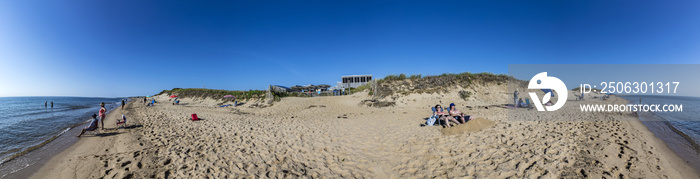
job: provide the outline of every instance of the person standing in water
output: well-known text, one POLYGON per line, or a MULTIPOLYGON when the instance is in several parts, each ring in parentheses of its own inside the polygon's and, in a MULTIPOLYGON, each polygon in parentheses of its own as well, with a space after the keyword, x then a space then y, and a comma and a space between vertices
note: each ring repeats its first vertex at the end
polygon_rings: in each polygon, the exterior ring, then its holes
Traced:
POLYGON ((125 101, 126 100, 122 100, 121 102, 122 106, 121 104, 122 111, 124 109, 125 101))
POLYGON ((53 108, 54 104, 52 100, 51 103, 51 108, 53 108))
POLYGON ((45 108, 47 108, 48 101, 45 101, 45 108))
POLYGON ((104 125, 106 113, 106 108, 103 106, 105 106, 104 102, 101 102, 100 106, 102 107, 100 109, 99 112, 100 119, 99 120, 101 124, 101 129, 104 130, 104 125))

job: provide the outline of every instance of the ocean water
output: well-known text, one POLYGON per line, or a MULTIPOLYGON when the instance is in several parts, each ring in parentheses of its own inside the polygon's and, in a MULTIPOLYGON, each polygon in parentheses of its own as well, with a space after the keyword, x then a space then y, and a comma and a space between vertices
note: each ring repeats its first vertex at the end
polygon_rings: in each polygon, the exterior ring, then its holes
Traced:
POLYGON ((700 97, 666 96, 632 95, 623 95, 622 98, 627 100, 632 104, 638 104, 640 99, 642 104, 669 104, 682 105, 682 112, 645 112, 639 113, 639 119, 654 133, 657 138, 661 139, 678 155, 696 169, 700 171, 700 140, 700 97))
POLYGON ((85 123, 90 119, 92 114, 98 114, 100 102, 104 102, 108 110, 116 108, 120 103, 123 98, 96 98, 74 97, 0 97, 0 164, 4 163, 31 150, 39 147, 47 143, 70 129, 85 123), (44 106, 45 101, 48 101, 48 107, 44 106), (55 102, 52 109, 50 102, 55 102))
POLYGON ((646 115, 651 118, 654 117, 654 119, 649 119, 647 120, 661 119, 668 122, 674 128, 688 136, 697 144, 700 139, 700 97, 669 96, 655 96, 627 95, 622 97, 632 103, 639 103, 639 99, 641 98, 643 104, 682 104, 683 108, 682 112, 655 112, 646 115))

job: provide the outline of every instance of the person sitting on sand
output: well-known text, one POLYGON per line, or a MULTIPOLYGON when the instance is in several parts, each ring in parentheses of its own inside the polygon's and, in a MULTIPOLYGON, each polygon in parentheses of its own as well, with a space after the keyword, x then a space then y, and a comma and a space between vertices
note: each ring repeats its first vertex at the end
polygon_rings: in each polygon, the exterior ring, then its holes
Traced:
POLYGON ((459 122, 452 117, 448 115, 443 111, 441 106, 439 104, 435 106, 435 110, 436 110, 433 115, 434 115, 440 120, 444 121, 444 125, 447 127, 450 127, 449 121, 453 121, 454 123, 459 124, 459 122))
POLYGON ((451 117, 452 117, 458 121, 460 121, 460 124, 462 124, 466 123, 469 119, 465 118, 463 113, 459 111, 455 108, 455 104, 453 103, 451 103, 449 112, 451 117))
POLYGON ((525 107, 525 104, 522 98, 520 98, 517 103, 518 105, 516 106, 521 107, 525 107))
POLYGON ((81 137, 86 131, 93 131, 97 129, 98 127, 98 122, 97 115, 95 114, 92 115, 92 120, 89 125, 90 126, 85 127, 77 137, 81 137))

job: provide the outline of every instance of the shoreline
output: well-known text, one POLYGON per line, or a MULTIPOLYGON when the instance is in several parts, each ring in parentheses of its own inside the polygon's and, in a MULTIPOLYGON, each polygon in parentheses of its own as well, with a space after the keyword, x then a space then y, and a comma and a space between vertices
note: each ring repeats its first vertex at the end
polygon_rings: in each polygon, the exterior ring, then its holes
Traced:
MULTIPOLYGON (((646 112, 642 113, 638 113, 637 118, 656 138, 660 140, 675 154, 685 162, 698 173, 700 173, 700 151, 700 145, 695 141, 689 135, 678 129, 667 119, 653 112, 646 112)), ((617 96, 625 100, 630 104, 634 103, 631 99, 622 98, 622 96, 617 96)))
MULTIPOLYGON (((24 151, 16 154, 12 157, 0 164, 0 171, 4 172, 7 171, 7 173, 3 174, 0 179, 7 178, 26 178, 37 171, 49 160, 77 143, 78 139, 74 136, 79 134, 82 129, 88 125, 89 119, 85 121, 60 132, 54 136, 39 144, 31 147, 24 151)), ((120 105, 116 103, 114 103, 111 108, 106 113, 106 115, 110 115, 114 111, 119 109, 120 105)))
POLYGON ((665 121, 646 121, 642 120, 642 116, 638 119, 647 127, 649 131, 653 133, 656 138, 660 140, 675 154, 684 161, 697 172, 700 172, 700 156, 698 156, 700 150, 698 150, 698 144, 693 141, 688 135, 677 129, 668 121, 662 117, 652 113, 656 117, 660 118, 665 121))
MULTIPOLYGON (((152 107, 142 107, 140 102, 127 104, 125 113, 134 127, 117 131, 114 135, 82 138, 68 149, 54 156, 29 178, 61 178, 182 177, 186 178, 234 176, 262 177, 299 176, 356 177, 362 176, 380 178, 401 177, 456 176, 449 168, 464 167, 465 174, 478 177, 532 177, 543 176, 596 177, 606 176, 645 177, 695 178, 700 176, 637 118, 612 114, 603 114, 623 121, 572 122, 542 121, 511 121, 507 118, 510 108, 461 108, 467 113, 494 121, 495 125, 469 133, 444 135, 440 127, 418 127, 426 115, 425 105, 437 102, 431 95, 414 95, 403 98, 411 103, 398 103, 396 107, 376 108, 357 106, 363 99, 362 94, 348 96, 307 98, 286 98, 272 106, 264 108, 252 108, 254 102, 247 102, 246 106, 221 108, 213 107, 214 101, 181 98, 183 105, 171 105, 166 98, 156 98, 161 102, 152 107), (188 121, 186 115, 197 112, 202 121, 188 121), (628 152, 618 154, 617 148, 624 148, 628 152), (595 140, 580 136, 582 134, 592 136, 595 140), (446 151, 442 153, 430 152, 435 150, 446 151), (597 151, 595 146, 606 147, 597 151), (592 160, 603 163, 593 165, 592 160), (609 167, 617 168, 609 172, 609 167)), ((108 116, 105 127, 111 126, 117 116, 108 116)), ((515 108, 526 116, 541 114, 515 108)), ((459 130, 465 126, 460 126, 448 130, 459 130)), ((459 107, 469 102, 458 102, 459 107)))

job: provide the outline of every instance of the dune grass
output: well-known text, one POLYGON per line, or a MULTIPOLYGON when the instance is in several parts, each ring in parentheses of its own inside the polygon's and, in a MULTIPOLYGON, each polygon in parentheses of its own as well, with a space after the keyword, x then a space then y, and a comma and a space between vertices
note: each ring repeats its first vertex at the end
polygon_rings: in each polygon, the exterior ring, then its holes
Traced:
POLYGON ((193 88, 174 88, 171 90, 164 90, 158 94, 176 95, 179 97, 187 97, 192 98, 196 97, 203 98, 207 98, 223 100, 244 100, 256 98, 264 98, 266 91, 260 90, 236 91, 225 90, 215 89, 193 88), (223 98, 227 95, 232 95, 236 98, 223 98))
MULTIPOLYGON (((495 82, 498 85, 506 84, 509 79, 513 79, 513 77, 503 74, 495 74, 487 72, 477 73, 464 72, 459 74, 447 73, 437 75, 427 76, 423 76, 420 74, 411 75, 409 76, 405 74, 393 75, 387 75, 385 78, 377 80, 378 83, 377 88, 378 97, 382 97, 389 96, 396 93, 398 94, 407 95, 413 93, 425 93, 446 92, 450 86, 458 86, 465 88, 474 83, 480 83, 482 84, 495 82)), ((463 100, 474 94, 473 92, 467 91, 463 91, 459 93, 463 100)))

